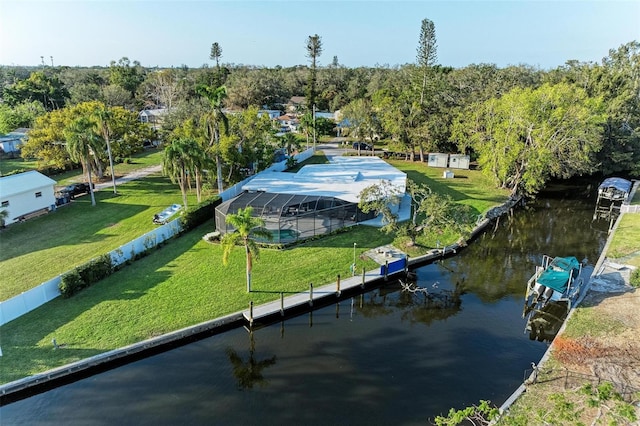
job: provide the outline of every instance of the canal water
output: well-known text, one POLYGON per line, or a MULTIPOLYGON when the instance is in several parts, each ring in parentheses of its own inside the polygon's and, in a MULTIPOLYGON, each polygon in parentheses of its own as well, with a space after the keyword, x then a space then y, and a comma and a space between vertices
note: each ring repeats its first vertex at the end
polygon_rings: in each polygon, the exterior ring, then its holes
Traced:
POLYGON ((548 344, 529 340, 521 314, 525 284, 544 254, 585 258, 592 269, 606 240, 608 223, 592 223, 594 198, 586 184, 557 186, 541 195, 539 200, 505 217, 458 255, 418 269, 418 284, 434 295, 457 287, 465 289, 459 306, 432 308, 424 294, 403 292, 399 283, 394 283, 301 316, 248 333, 246 329, 238 329, 177 348, 8 405, 0 409, 0 425, 156 425, 173 424, 273 425, 294 424, 317 425, 425 425, 434 416, 487 399, 499 405, 523 382, 525 370, 540 359, 548 344))

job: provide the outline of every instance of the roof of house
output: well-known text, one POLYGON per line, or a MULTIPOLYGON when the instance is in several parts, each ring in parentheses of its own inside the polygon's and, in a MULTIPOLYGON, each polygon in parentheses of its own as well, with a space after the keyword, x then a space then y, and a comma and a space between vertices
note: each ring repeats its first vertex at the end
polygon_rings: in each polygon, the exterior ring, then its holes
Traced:
POLYGON ((3 200, 17 194, 19 194, 36 189, 55 185, 56 181, 44 175, 37 171, 29 171, 22 173, 1 177, 0 178, 0 195, 3 200))
POLYGON ((293 105, 298 104, 304 104, 306 99, 304 96, 292 96, 289 101, 288 103, 293 105))
POLYGON ((145 109, 141 111, 140 111, 139 115, 154 116, 162 116, 168 113, 168 109, 164 108, 159 108, 155 109, 145 109))
POLYGON ((276 172, 262 172, 242 187, 243 190, 285 194, 313 195, 333 197, 350 202, 359 203, 359 193, 367 187, 379 183, 383 180, 389 180, 403 195, 406 190, 406 174, 393 167, 378 157, 334 157, 333 162, 329 164, 306 165, 296 173, 276 172))

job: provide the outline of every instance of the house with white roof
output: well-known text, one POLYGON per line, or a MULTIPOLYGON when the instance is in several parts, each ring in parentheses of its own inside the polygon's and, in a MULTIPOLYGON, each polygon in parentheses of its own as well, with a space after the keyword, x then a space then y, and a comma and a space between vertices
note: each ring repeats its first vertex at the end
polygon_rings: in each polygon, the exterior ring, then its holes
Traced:
POLYGON ((5 224, 11 224, 31 215, 42 213, 55 209, 56 202, 54 189, 55 181, 37 171, 31 171, 23 173, 0 177, 0 210, 7 210, 8 216, 5 220, 5 224))
POLYGON ((5 153, 12 153, 20 151, 20 145, 26 141, 27 133, 28 129, 23 128, 19 128, 5 135, 0 135, 0 149, 5 153))
POLYGON ((252 207, 254 216, 261 217, 265 222, 265 227, 273 234, 273 243, 287 243, 320 235, 374 219, 376 213, 364 213, 358 207, 361 190, 384 181, 392 185, 397 194, 404 194, 406 190, 406 174, 377 157, 335 157, 332 164, 306 165, 296 173, 278 172, 269 171, 260 173, 242 187, 244 192, 238 196, 219 205, 216 209, 216 229, 223 234, 234 230, 226 222, 226 216, 246 207, 252 207))

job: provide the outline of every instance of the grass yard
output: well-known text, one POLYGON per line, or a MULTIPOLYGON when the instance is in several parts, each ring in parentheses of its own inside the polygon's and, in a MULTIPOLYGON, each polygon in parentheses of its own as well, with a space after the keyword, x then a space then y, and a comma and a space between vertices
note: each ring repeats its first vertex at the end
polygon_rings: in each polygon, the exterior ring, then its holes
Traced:
MULTIPOLYGON (((1 384, 157 335, 208 320, 247 308, 250 300, 260 303, 276 299, 279 292, 298 292, 306 290, 311 282, 318 285, 334 281, 338 274, 349 275, 349 267, 353 259, 353 242, 357 243, 357 253, 391 242, 389 238, 373 228, 363 227, 300 245, 294 249, 281 251, 262 249, 260 259, 254 263, 252 294, 246 292, 244 251, 240 246, 233 252, 228 266, 222 266, 222 250, 220 245, 205 242, 200 238, 214 226, 212 221, 175 240, 97 284, 68 299, 59 298, 1 327, 3 356, 0 360, 1 384), (52 351, 52 338, 67 345, 64 350, 52 351)), ((375 262, 358 260, 358 268, 375 269, 375 262)))
POLYGON ((25 160, 21 158, 9 159, 11 158, 4 158, 0 160, 0 176, 4 176, 13 172, 17 170, 22 170, 26 171, 31 170, 37 170, 37 161, 33 160, 25 160))
MULTIPOLYGON (((10 225, 0 233, 0 267, 3 273, 3 284, 0 288, 0 300, 5 300, 33 287, 95 257, 108 252, 154 228, 152 221, 153 215, 171 204, 183 202, 178 188, 167 178, 155 175, 145 179, 124 184, 118 187, 119 195, 115 196, 108 190, 95 192, 97 205, 91 206, 90 197, 85 195, 49 214, 20 223, 10 225)), ((190 200, 195 203, 195 196, 190 200)))
POLYGON ((640 267, 640 214, 630 214, 624 214, 609 247, 608 253, 612 258, 621 259, 627 263, 635 266, 640 267))
MULTIPOLYGON (((119 176, 126 174, 141 168, 144 168, 162 163, 162 155, 163 151, 159 149, 150 149, 130 156, 130 163, 122 163, 114 164, 115 174, 119 176)), ((0 177, 17 170, 29 171, 38 169, 37 160, 27 160, 20 158, 15 159, 0 159, 0 177)), ((81 170, 76 169, 49 176, 53 179, 57 181, 59 185, 66 185, 77 182, 84 181, 81 170)), ((108 162, 105 172, 109 173, 108 162)))
POLYGON ((426 163, 397 160, 387 160, 390 164, 406 173, 408 178, 419 184, 423 183, 429 186, 434 192, 451 196, 454 201, 471 206, 479 215, 494 206, 505 202, 509 195, 509 191, 495 187, 495 183, 479 171, 475 170, 451 169, 456 177, 446 179, 442 176, 444 169, 440 168, 428 167, 426 163))

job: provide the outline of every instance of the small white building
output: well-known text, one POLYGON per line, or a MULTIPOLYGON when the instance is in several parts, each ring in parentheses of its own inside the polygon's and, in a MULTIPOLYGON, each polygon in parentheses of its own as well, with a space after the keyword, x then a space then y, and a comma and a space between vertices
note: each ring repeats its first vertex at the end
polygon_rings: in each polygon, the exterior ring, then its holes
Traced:
POLYGON ((433 167, 442 167, 446 168, 448 165, 448 159, 449 155, 445 153, 429 153, 428 156, 428 166, 433 167))
POLYGON ((449 154, 449 168, 464 169, 469 169, 470 165, 470 156, 463 154, 449 154))
POLYGON ((10 224, 18 221, 27 215, 34 213, 54 210, 56 202, 54 188, 56 182, 52 179, 36 171, 30 171, 22 173, 3 177, 0 177, 0 210, 4 210, 8 211, 8 215, 5 219, 5 224, 10 224))

